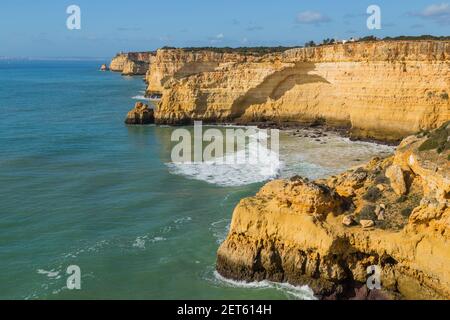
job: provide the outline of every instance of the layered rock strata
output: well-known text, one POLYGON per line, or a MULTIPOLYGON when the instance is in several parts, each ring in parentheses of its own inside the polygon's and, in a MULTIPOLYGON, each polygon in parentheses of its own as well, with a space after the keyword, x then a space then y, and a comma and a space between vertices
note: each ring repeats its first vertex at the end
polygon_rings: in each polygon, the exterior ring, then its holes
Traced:
POLYGON ((155 52, 132 52, 128 53, 120 53, 113 58, 110 64, 109 69, 114 72, 120 72, 124 75, 145 75, 149 69, 151 64, 154 60, 155 56, 155 52))
POLYGON ((209 72, 232 66, 236 63, 251 61, 256 59, 253 55, 236 53, 223 53, 211 50, 204 50, 198 51, 179 49, 159 49, 153 62, 146 76, 146 81, 148 84, 147 92, 149 95, 154 94, 161 94, 165 87, 170 87, 173 82, 193 75, 209 72))
POLYGON ((162 93, 163 97, 155 112, 157 123, 176 124, 189 123, 196 119, 208 122, 230 122, 247 123, 262 122, 310 124, 318 121, 333 126, 349 127, 354 137, 371 138, 386 140, 398 140, 419 130, 436 128, 450 118, 450 41, 379 41, 331 45, 312 48, 302 48, 266 55, 262 57, 204 51, 188 52, 178 49, 158 50, 155 60, 146 76, 149 93, 162 93))
POLYGON ((448 142, 450 127, 448 122, 442 129, 447 138, 436 148, 424 148, 431 138, 421 135, 409 137, 403 140, 394 156, 386 159, 375 158, 367 165, 324 180, 312 181, 299 177, 288 180, 276 180, 268 183, 253 197, 241 200, 234 212, 228 236, 218 250, 217 269, 220 274, 230 279, 253 281, 266 279, 300 285, 309 284, 319 298, 356 298, 361 294, 356 288, 368 289, 365 285, 368 278, 367 267, 378 266, 381 271, 381 291, 374 290, 370 293, 383 298, 430 299, 450 299, 450 205, 450 152, 448 142), (386 172, 391 172, 390 179, 386 177, 386 172))

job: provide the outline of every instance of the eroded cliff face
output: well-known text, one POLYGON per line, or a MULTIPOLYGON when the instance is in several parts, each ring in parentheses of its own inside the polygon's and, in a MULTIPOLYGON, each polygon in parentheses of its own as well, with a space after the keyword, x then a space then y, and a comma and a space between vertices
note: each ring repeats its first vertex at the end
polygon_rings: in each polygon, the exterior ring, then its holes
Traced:
POLYGON ((381 284, 385 297, 395 297, 394 292, 408 299, 450 299, 450 207, 450 189, 449 142, 450 123, 446 123, 441 134, 441 146, 437 147, 435 141, 427 142, 431 147, 419 152, 427 137, 413 136, 407 138, 402 142, 394 156, 386 159, 374 159, 367 165, 328 179, 312 182, 299 177, 273 181, 264 186, 255 197, 243 199, 234 211, 229 234, 218 250, 217 271, 227 278, 250 281, 267 279, 301 285, 308 284, 321 298, 350 298, 359 294, 354 288, 361 284, 363 289, 367 278, 367 266, 378 265, 381 269, 381 284))
POLYGON ((156 58, 147 77, 149 91, 162 92, 163 96, 155 114, 157 123, 180 124, 200 119, 206 122, 237 122, 241 123, 260 122, 290 122, 306 124, 316 121, 326 122, 331 125, 350 127, 353 136, 389 140, 397 140, 422 129, 436 128, 450 118, 450 41, 393 41, 391 42, 353 43, 292 50, 262 57, 251 57, 234 54, 227 55, 201 52, 187 54, 177 50, 159 50, 156 58))
POLYGON ((174 81, 193 75, 214 71, 228 65, 233 65, 234 63, 250 61, 256 58, 251 55, 245 55, 237 53, 223 53, 205 50, 197 51, 178 49, 158 49, 154 62, 151 66, 146 76, 146 80, 148 84, 147 93, 152 94, 156 93, 158 94, 162 93, 165 87, 170 87, 174 81))
POLYGON ((151 52, 131 52, 129 53, 123 53, 119 54, 111 61, 109 69, 114 72, 120 72, 124 75, 145 75, 149 69, 155 58, 155 53, 151 52))

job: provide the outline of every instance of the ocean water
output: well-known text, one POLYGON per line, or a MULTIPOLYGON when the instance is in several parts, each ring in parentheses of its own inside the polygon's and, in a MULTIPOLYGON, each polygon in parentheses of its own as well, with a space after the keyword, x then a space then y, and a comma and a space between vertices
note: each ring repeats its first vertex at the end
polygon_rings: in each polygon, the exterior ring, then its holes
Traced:
POLYGON ((98 72, 101 62, 89 61, 0 61, 0 299, 309 299, 313 296, 308 288, 267 282, 245 283, 224 279, 215 272, 215 252, 227 233, 233 209, 240 199, 254 194, 267 179, 301 174, 313 178, 326 176, 363 162, 375 155, 391 153, 391 148, 368 143, 354 142, 333 135, 323 138, 322 144, 312 139, 293 137, 290 132, 281 132, 279 161, 270 161, 260 168, 238 166, 224 169, 210 164, 195 166, 177 166, 170 162, 172 128, 165 126, 126 126, 123 121, 126 114, 137 99, 141 99, 144 83, 140 77, 123 77, 119 74, 98 72), (68 290, 66 268, 75 264, 81 268, 81 290, 68 290))

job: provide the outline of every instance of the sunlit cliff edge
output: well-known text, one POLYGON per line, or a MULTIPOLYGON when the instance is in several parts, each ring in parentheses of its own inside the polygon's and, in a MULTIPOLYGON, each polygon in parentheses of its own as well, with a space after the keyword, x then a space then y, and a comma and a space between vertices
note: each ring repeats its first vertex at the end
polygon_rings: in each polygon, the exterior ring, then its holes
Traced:
POLYGON ((325 122, 330 125, 350 128, 353 136, 386 140, 398 140, 419 130, 436 128, 450 118, 450 41, 378 41, 339 44, 308 48, 300 48, 265 55, 245 54, 238 52, 224 52, 207 50, 159 49, 148 64, 146 72, 147 94, 162 93, 162 99, 156 108, 155 121, 162 124, 183 124, 198 120, 206 122, 237 122, 242 124, 254 122, 274 122, 278 124, 288 122, 306 124, 316 121, 325 122))

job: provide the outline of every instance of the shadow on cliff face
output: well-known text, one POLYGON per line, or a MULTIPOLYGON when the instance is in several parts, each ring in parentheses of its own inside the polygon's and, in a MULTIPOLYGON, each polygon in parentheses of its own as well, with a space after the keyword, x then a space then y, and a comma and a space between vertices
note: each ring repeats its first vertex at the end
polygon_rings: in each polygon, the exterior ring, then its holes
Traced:
POLYGON ((173 74, 169 74, 162 77, 160 81, 160 85, 163 86, 169 81, 173 79, 177 80, 205 72, 211 72, 215 70, 220 64, 219 62, 198 62, 194 61, 192 62, 185 62, 182 66, 175 70, 173 74))
POLYGON ((246 110, 252 105, 265 104, 269 99, 278 100, 287 92, 296 86, 311 83, 329 83, 326 79, 318 75, 308 74, 311 71, 315 70, 315 64, 313 63, 303 62, 274 73, 265 78, 263 82, 256 87, 251 89, 244 95, 235 100, 231 108, 231 114, 233 118, 238 118, 245 114, 246 110))

